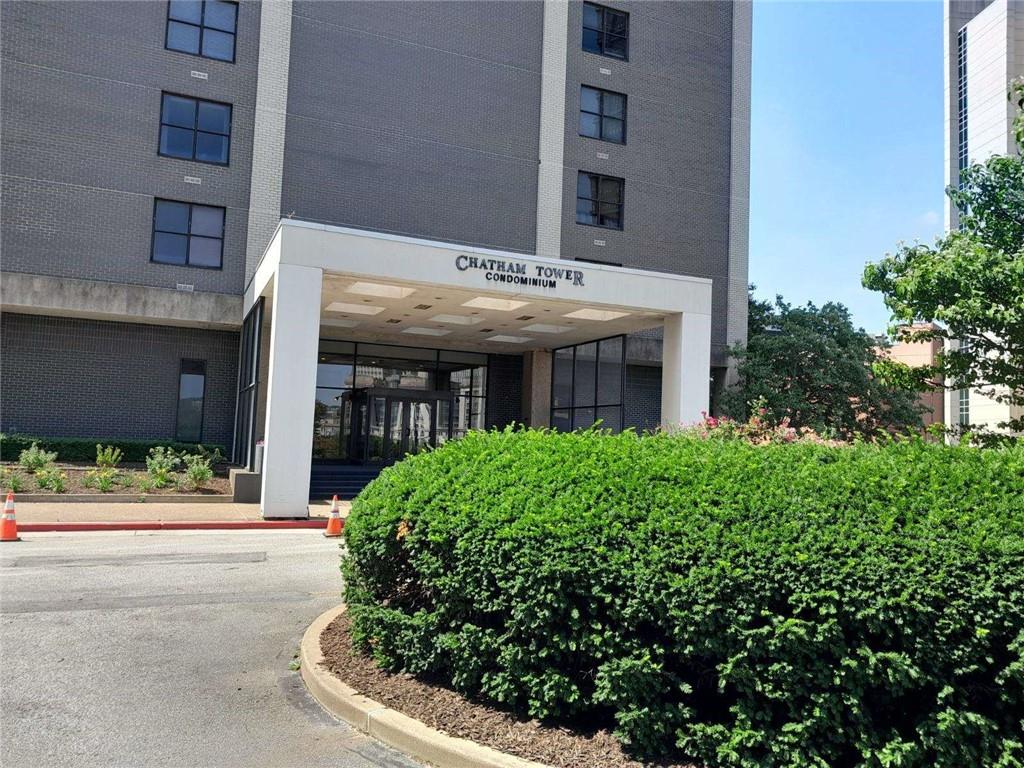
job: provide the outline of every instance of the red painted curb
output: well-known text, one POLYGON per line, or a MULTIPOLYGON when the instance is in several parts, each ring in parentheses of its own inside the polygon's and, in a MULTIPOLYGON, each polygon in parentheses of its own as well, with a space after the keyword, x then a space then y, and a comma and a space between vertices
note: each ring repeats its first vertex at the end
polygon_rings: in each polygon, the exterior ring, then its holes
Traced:
POLYGON ((236 530, 289 529, 325 529, 328 520, 319 518, 304 520, 264 520, 242 521, 149 521, 127 522, 63 522, 23 523, 18 525, 19 532, 74 532, 164 530, 236 530))

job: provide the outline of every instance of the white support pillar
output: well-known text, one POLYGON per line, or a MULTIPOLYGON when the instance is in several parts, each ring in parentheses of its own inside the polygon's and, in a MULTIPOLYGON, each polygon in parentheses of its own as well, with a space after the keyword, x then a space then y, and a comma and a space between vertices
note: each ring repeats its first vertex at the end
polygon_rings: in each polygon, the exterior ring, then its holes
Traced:
POLYGON ((265 443, 262 482, 261 511, 264 518, 307 517, 310 478, 322 279, 322 269, 280 264, 275 274, 271 324, 265 429, 265 443))
POLYGON ((668 427, 698 423, 709 407, 711 343, 711 316, 703 314, 685 313, 666 316, 664 327, 662 370, 661 422, 663 427, 668 427))

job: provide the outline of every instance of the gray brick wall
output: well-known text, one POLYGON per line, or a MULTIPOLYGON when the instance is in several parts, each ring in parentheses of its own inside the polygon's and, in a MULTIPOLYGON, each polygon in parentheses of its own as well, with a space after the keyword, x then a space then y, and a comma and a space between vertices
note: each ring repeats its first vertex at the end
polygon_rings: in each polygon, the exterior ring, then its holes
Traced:
POLYGON ((732 4, 723 2, 679 3, 610 0, 604 4, 630 12, 629 62, 582 51, 582 3, 570 2, 564 163, 562 257, 581 258, 713 279, 713 357, 721 358, 725 350, 728 266, 732 68, 732 4), (625 178, 624 231, 617 231, 576 224, 576 180, 580 170, 625 178), (628 100, 627 144, 621 145, 579 136, 580 87, 584 84, 627 94, 628 100))
POLYGON ((542 5, 534 2, 427 2, 409 3, 379 2, 342 3, 296 2, 293 9, 282 214, 323 222, 532 253, 535 244, 542 5))
POLYGON ((522 422, 523 355, 489 355, 487 395, 487 410, 485 424, 488 429, 493 427, 502 428, 509 424, 522 422))
POLYGON ((55 276, 85 278, 174 288, 177 283, 193 284, 196 290, 240 294, 244 288, 244 260, 259 27, 259 3, 242 3, 239 10, 236 63, 226 63, 163 49, 167 4, 155 2, 54 2, 2 3, 0 51, 4 73, 0 95, 3 114, 2 244, 5 270, 55 276), (154 196, 227 207, 223 270, 209 270, 150 263, 150 247, 154 196), (157 156, 161 91, 227 102, 233 105, 230 167, 223 167, 157 156), (185 176, 201 178, 201 185, 185 183, 185 176), (206 73, 206 80, 193 78, 192 71, 206 73))
POLYGON ((0 316, 0 355, 4 373, 0 395, 0 431, 55 436, 106 438, 174 439, 180 366, 182 358, 207 361, 203 440, 231 447, 237 373, 238 333, 7 313, 0 316))

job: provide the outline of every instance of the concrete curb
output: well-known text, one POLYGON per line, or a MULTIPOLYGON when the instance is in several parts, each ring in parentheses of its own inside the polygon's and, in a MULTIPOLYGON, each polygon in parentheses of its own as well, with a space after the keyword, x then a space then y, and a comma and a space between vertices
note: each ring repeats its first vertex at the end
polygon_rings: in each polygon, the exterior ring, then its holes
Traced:
POLYGON ((324 659, 320 644, 320 635, 331 622, 347 609, 342 605, 327 611, 317 618, 305 632, 300 648, 300 664, 301 676, 311 694, 329 713, 386 744, 415 758, 442 768, 549 768, 544 765, 500 752, 464 739, 449 736, 360 694, 322 666, 324 659))
POLYGON ((118 531, 173 530, 235 530, 278 529, 324 529, 328 521, 322 517, 305 520, 245 520, 223 521, 174 521, 100 522, 48 522, 18 523, 18 532, 75 532, 118 531))

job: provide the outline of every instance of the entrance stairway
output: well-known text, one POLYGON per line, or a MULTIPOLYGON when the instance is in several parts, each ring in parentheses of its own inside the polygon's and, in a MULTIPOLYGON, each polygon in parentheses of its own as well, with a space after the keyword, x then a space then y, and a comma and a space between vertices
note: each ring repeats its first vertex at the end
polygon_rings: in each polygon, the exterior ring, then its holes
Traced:
POLYGON ((314 463, 311 471, 310 494, 310 500, 330 499, 336 493, 341 500, 353 499, 369 482, 375 479, 383 468, 379 466, 365 465, 325 464, 314 463))

